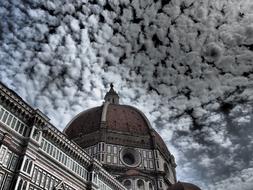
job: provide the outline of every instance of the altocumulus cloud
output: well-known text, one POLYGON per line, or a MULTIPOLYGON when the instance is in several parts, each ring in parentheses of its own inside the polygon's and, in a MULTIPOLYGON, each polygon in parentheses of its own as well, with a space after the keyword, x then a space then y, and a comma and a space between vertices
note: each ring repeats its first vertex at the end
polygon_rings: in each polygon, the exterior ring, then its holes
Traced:
POLYGON ((253 148, 252 112, 253 86, 253 52, 253 2, 249 0, 236 1, 228 0, 167 0, 10 0, 0 2, 0 80, 6 84, 32 105, 39 108, 51 118, 53 123, 61 130, 74 115, 90 107, 101 104, 108 83, 113 82, 120 94, 122 103, 134 105, 143 110, 152 123, 160 132, 177 159, 179 180, 193 181, 205 189, 236 189, 249 190, 253 185, 253 160, 251 156, 253 148))

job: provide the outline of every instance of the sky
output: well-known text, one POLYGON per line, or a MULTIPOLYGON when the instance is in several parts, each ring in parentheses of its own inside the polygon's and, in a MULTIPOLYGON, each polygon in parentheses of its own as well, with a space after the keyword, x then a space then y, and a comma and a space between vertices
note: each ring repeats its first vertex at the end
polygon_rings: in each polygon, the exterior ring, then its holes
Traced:
POLYGON ((104 96, 112 81, 120 97, 120 103, 133 105, 144 112, 154 127, 161 135, 176 158, 178 180, 194 183, 206 190, 253 190, 253 107, 253 0, 247 0, 7 0, 2 0, 0 6, 0 80, 16 92, 32 106, 38 108, 49 117, 56 127, 62 130, 73 116, 86 109, 102 104, 104 96))

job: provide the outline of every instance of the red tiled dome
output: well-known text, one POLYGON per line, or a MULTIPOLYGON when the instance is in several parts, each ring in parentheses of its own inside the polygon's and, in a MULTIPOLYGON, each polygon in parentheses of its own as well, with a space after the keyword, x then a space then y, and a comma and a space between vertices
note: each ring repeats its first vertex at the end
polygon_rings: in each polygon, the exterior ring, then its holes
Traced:
POLYGON ((97 143, 102 141, 107 142, 113 144, 118 144, 126 146, 138 147, 143 148, 159 148, 166 158, 170 159, 171 156, 168 150, 166 145, 162 139, 159 135, 151 126, 147 118, 141 111, 134 107, 126 105, 119 105, 119 97, 117 93, 113 90, 113 85, 111 85, 111 89, 105 96, 105 103, 101 106, 92 108, 82 112, 75 117, 71 121, 64 130, 64 132, 68 137, 69 139, 73 140, 83 148, 91 146, 97 143))
MULTIPOLYGON (((109 130, 114 130, 122 132, 137 134, 141 134, 141 135, 149 133, 149 126, 147 122, 140 112, 136 109, 127 105, 123 105, 109 104, 106 111, 106 128, 109 130)), ((86 134, 91 133, 97 131, 101 127, 102 119, 103 106, 99 106, 101 107, 96 107, 83 112, 78 115, 72 120, 68 126, 64 131, 71 139, 76 137, 82 134, 86 134)))
MULTIPOLYGON (((68 137, 70 139, 75 139, 83 135, 91 134, 95 133, 100 130, 104 127, 110 132, 114 132, 127 135, 133 135, 144 136, 152 147, 152 143, 153 139, 155 142, 155 146, 158 146, 166 155, 170 155, 166 145, 162 139, 156 131, 152 129, 149 122, 145 116, 141 111, 134 107, 126 105, 115 104, 105 103, 104 105, 97 107, 92 108, 85 111, 77 115, 68 125, 64 130, 64 132, 68 137)), ((143 146, 140 142, 138 146, 143 146)), ((85 147, 84 143, 80 147, 85 147)))
POLYGON ((167 190, 201 190, 200 188, 193 184, 189 183, 181 182, 177 182, 177 183, 168 188, 167 190))
POLYGON ((100 126, 102 110, 102 106, 98 107, 95 107, 85 111, 77 115, 70 123, 65 129, 64 132, 70 139, 72 139, 81 135, 82 134, 88 134, 93 132, 99 130, 100 126))
POLYGON ((124 105, 109 104, 106 116, 107 129, 116 130, 123 132, 138 134, 147 134, 149 131, 149 126, 141 114, 138 110, 132 107, 124 105))

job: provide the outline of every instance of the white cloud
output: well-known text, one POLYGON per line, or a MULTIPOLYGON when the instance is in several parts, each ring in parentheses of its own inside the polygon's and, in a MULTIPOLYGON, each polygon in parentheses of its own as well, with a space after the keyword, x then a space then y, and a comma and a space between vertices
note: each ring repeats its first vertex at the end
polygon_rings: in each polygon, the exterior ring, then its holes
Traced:
MULTIPOLYGON (((223 102, 235 103, 248 101, 253 99, 252 90, 252 51, 250 46, 253 42, 252 15, 252 4, 250 0, 228 2, 224 0, 212 1, 174 0, 170 1, 136 0, 132 1, 126 0, 98 0, 96 5, 86 0, 71 1, 65 0, 48 0, 46 1, 0 1, 1 30, 0 37, 1 41, 0 48, 0 80, 5 83, 31 104, 39 108, 50 117, 55 125, 62 129, 72 117, 83 110, 93 106, 100 105, 106 90, 105 86, 112 81, 122 97, 121 102, 134 105, 144 111, 154 127, 160 131, 172 149, 182 148, 182 153, 174 151, 181 166, 182 171, 191 173, 192 177, 188 178, 180 172, 180 176, 191 181, 202 179, 204 184, 210 183, 209 178, 201 178, 195 161, 204 156, 200 170, 211 167, 213 162, 203 149, 213 154, 219 154, 215 151, 232 150, 232 147, 244 147, 244 141, 240 138, 242 125, 249 138, 253 135, 248 130, 248 125, 251 121, 251 111, 240 108, 238 112, 231 108, 230 114, 221 112, 223 102), (238 124, 236 132, 229 127, 230 122, 227 118, 231 119, 232 124, 238 124), (192 160, 191 150, 199 150, 197 158, 192 160), (195 135, 194 125, 198 125, 199 135, 195 135), (185 141, 182 137, 183 133, 189 135, 185 141)), ((246 185, 250 179, 246 177, 241 189, 247 189, 246 185)), ((245 168, 251 162, 245 158, 245 168)), ((215 175, 219 172, 211 170, 210 174, 215 175)), ((235 165, 239 165, 234 154, 235 165)), ((226 179, 217 179, 217 183, 221 181, 226 179)), ((228 176, 224 171, 221 175, 228 176)))
POLYGON ((220 181, 219 182, 212 185, 211 184, 209 190, 214 190, 218 189, 223 190, 229 189, 233 190, 242 189, 247 190, 251 190, 253 185, 253 177, 252 172, 253 174, 253 168, 249 168, 238 172, 235 174, 230 176, 230 178, 220 181))

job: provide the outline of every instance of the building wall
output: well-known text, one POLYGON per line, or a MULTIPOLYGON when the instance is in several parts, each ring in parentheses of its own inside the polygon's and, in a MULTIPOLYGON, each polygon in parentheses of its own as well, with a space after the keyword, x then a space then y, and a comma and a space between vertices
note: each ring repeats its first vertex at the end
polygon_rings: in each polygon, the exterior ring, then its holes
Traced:
MULTIPOLYGON (((122 160, 121 156, 121 152, 124 148, 124 146, 112 144, 107 144, 103 142, 102 142, 85 149, 88 154, 93 157, 97 159, 102 163, 104 164, 116 166, 123 167, 125 166, 122 160)), ((141 161, 137 168, 142 169, 150 170, 154 170, 154 163, 153 150, 137 148, 135 149, 139 152, 141 161)))
MULTIPOLYGON (((80 167, 75 167, 74 173, 72 169, 65 168, 59 158, 63 158, 63 156, 58 156, 58 160, 53 158, 50 153, 43 149, 42 142, 49 142, 41 136, 41 131, 37 136, 33 136, 35 127, 29 127, 21 121, 19 125, 19 120, 4 108, 0 106, 0 118, 1 126, 0 130, 2 137, 0 152, 0 175, 1 177, 0 182, 5 190, 10 188, 17 189, 27 189, 51 189, 61 183, 69 189, 87 189, 89 179, 87 179, 88 171, 84 167, 81 173, 80 167), (20 148, 19 147, 16 154, 15 151, 15 144, 18 144, 20 148), (29 133, 24 133, 28 128, 31 132, 29 137, 29 133), (82 173, 86 173, 81 179, 78 179, 82 173), (11 125, 17 120, 16 125, 11 125), (12 187, 7 184, 10 183, 12 187)), ((52 143, 49 150, 51 152, 53 148, 57 149, 52 143)), ((77 163, 72 159, 73 166, 77 166, 77 163)), ((64 152, 58 149, 60 154, 64 152)), ((71 161, 70 157, 68 160, 71 161)))
POLYGON ((96 144, 85 149, 90 156, 95 158, 105 165, 104 166, 110 170, 110 172, 122 182, 122 184, 126 183, 131 184, 128 189, 142 189, 137 184, 137 182, 141 183, 142 180, 144 189, 166 189, 172 184, 176 182, 175 174, 173 162, 168 161, 158 149, 153 150, 149 149, 133 148, 139 156, 141 162, 137 166, 133 167, 129 167, 123 162, 122 157, 122 153, 125 149, 133 147, 128 147, 120 145, 112 144, 108 144, 104 142, 99 142, 101 143, 96 144), (128 170, 133 170, 133 169, 138 171, 139 173, 135 175, 131 176, 127 176, 123 177, 128 170), (144 176, 147 174, 148 172, 148 176, 144 176))
POLYGON ((28 105, 19 97, 2 84, 0 84, 0 190, 37 190, 44 189, 49 190, 53 189, 80 190, 89 190, 93 189, 110 190, 124 190, 125 188, 107 172, 103 169, 101 164, 95 159, 91 157, 77 145, 73 142, 68 140, 60 131, 49 122, 48 118, 39 111, 32 108, 28 105))

